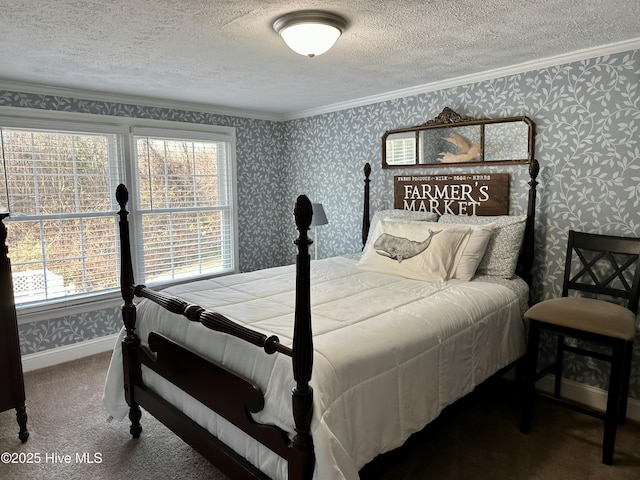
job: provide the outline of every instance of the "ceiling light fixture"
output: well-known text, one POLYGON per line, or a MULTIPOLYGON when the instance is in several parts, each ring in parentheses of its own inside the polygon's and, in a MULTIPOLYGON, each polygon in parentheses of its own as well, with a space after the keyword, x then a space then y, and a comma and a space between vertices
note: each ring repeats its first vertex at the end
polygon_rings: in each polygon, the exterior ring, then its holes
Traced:
POLYGON ((276 19, 273 24, 273 28, 293 51, 301 55, 312 57, 322 54, 329 50, 335 43, 347 26, 347 22, 343 17, 329 12, 317 10, 307 10, 288 13, 276 19))

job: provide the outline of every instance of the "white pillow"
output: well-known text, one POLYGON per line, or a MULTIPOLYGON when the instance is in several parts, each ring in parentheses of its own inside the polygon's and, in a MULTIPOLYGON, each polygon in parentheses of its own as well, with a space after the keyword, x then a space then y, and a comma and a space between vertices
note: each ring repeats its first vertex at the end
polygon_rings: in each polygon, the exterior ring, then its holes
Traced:
POLYGON ((470 216, 445 214, 440 217, 438 222, 450 224, 479 225, 493 224, 494 228, 484 255, 477 269, 478 274, 498 276, 505 278, 511 278, 514 274, 525 230, 526 216, 470 216))
POLYGON ((471 228, 467 226, 451 226, 439 225, 435 222, 423 222, 417 221, 407 222, 388 220, 380 220, 371 234, 371 241, 366 248, 358 264, 360 268, 373 271, 436 283, 442 283, 449 279, 453 264, 458 257, 458 251, 469 236, 471 228))
MULTIPOLYGON (((452 278, 469 281, 473 278, 484 255, 493 232, 494 228, 493 224, 485 225, 470 225, 471 230, 468 239, 460 250, 459 260, 457 261, 455 270, 451 276, 452 278)), ((450 225, 465 226, 460 224, 446 224, 450 225)))
POLYGON ((388 220, 390 219, 412 221, 421 221, 436 222, 438 218, 437 214, 433 212, 426 212, 398 209, 382 209, 375 212, 371 221, 369 233, 364 249, 366 249, 370 243, 375 229, 380 220, 388 220))

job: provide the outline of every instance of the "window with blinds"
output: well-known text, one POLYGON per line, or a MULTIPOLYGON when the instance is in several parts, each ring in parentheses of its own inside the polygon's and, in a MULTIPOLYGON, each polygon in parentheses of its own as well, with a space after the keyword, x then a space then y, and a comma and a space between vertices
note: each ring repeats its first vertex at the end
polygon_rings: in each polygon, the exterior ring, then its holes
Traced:
POLYGON ((416 132, 406 132, 404 133, 394 133, 392 140, 386 140, 386 160, 389 165, 412 165, 416 163, 416 132))
POLYGON ((79 301, 87 297, 115 291, 119 288, 119 241, 114 193, 118 183, 125 183, 130 191, 129 218, 131 225, 133 254, 138 283, 157 283, 178 281, 236 270, 236 231, 233 138, 230 134, 179 130, 93 124, 71 124, 51 121, 10 121, 0 118, 1 165, 0 210, 7 207, 11 215, 5 221, 8 233, 7 243, 12 263, 14 290, 17 305, 24 307, 39 304, 79 301))
POLYGON ((210 140, 195 138, 193 134, 180 138, 171 138, 162 132, 149 129, 134 129, 135 152, 138 187, 137 217, 141 231, 139 249, 143 254, 144 281, 148 283, 171 281, 196 276, 234 271, 234 239, 232 171, 230 160, 231 144, 225 138, 210 140))
POLYGON ((12 262, 14 291, 17 304, 47 300, 114 289, 118 286, 116 234, 111 193, 117 184, 119 173, 119 160, 116 134, 65 131, 32 130, 0 127, 5 196, 0 199, 1 204, 7 202, 10 213, 7 242, 12 262))

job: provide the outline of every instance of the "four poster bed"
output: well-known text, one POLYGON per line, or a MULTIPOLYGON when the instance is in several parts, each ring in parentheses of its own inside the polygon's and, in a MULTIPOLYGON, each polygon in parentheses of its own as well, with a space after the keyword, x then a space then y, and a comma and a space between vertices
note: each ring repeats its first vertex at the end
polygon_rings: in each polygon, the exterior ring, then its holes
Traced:
MULTIPOLYGON (((120 216, 122 312, 125 326, 111 362, 104 395, 105 405, 115 418, 129 416, 133 438, 141 436, 141 407, 161 421, 231 478, 358 479, 358 470, 379 454, 399 447, 410 436, 438 416, 442 409, 473 390, 480 382, 517 361, 525 352, 522 312, 527 305, 533 250, 535 189, 538 167, 535 160, 529 164, 530 181, 527 214, 517 221, 524 232, 518 239, 517 276, 474 273, 468 278, 430 278, 386 272, 377 262, 389 260, 394 268, 410 267, 414 258, 402 252, 418 242, 392 243, 401 236, 395 229, 429 231, 432 238, 426 252, 444 244, 470 245, 473 230, 461 227, 458 218, 399 220, 376 213, 369 223, 369 164, 365 168, 363 236, 364 254, 310 261, 308 231, 313 211, 308 197, 300 196, 295 206, 297 264, 177 285, 158 293, 133 281, 126 206, 129 197, 123 185, 116 190, 120 216), (137 306, 133 296, 144 298, 137 306)), ((487 240, 483 246, 501 256, 500 249, 487 240)), ((499 219, 488 226, 493 233, 501 228, 499 219)), ((454 259, 443 267, 451 273, 454 259)), ((441 257, 428 259, 442 266, 441 257)))

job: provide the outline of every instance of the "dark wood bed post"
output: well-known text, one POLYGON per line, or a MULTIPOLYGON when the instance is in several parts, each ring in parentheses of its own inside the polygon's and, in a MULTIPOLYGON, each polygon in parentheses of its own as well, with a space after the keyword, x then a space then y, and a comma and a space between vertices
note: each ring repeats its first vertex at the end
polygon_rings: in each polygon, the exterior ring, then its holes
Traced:
POLYGON ((142 428, 140 424, 141 412, 139 405, 135 402, 134 387, 136 383, 140 384, 142 379, 141 365, 137 358, 137 350, 141 343, 135 331, 136 321, 136 307, 133 301, 134 295, 134 281, 129 234, 128 212, 126 208, 129 195, 126 187, 120 183, 116 190, 116 200, 120 206, 119 215, 121 255, 121 276, 120 281, 122 297, 124 301, 121 309, 126 332, 126 336, 123 341, 124 387, 126 400, 130 407, 129 417, 131 422, 130 433, 135 438, 139 438, 142 428))
POLYGON ((296 264, 296 297, 292 363, 294 379, 296 384, 292 392, 292 401, 296 435, 294 437, 292 446, 300 451, 299 465, 290 465, 290 478, 311 479, 314 471, 315 459, 310 428, 313 410, 313 390, 309 383, 311 378, 313 362, 313 343, 311 323, 310 282, 310 262, 309 247, 313 242, 308 236, 308 232, 312 218, 312 207, 310 199, 304 195, 300 195, 297 199, 294 211, 296 225, 300 235, 294 242, 298 249, 296 264))
MULTIPOLYGON (((532 159, 529 166, 529 171, 530 181, 528 182, 529 188, 528 197, 527 216, 521 258, 519 264, 520 271, 516 273, 528 283, 531 288, 532 284, 532 269, 535 252, 535 214, 537 182, 537 178, 539 171, 539 164, 536 159, 532 159)), ((530 291, 530 297, 533 292, 530 291)))
POLYGON ((364 173, 365 177, 364 182, 365 183, 364 190, 363 222, 362 225, 362 244, 364 249, 368 236, 370 225, 370 183, 371 165, 367 162, 364 167, 364 173))

